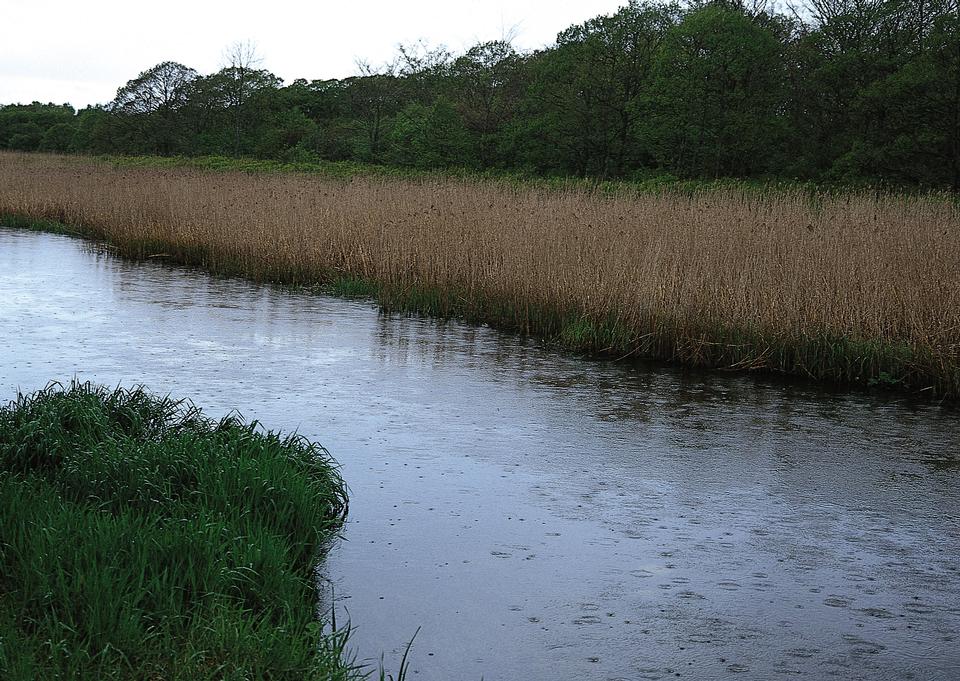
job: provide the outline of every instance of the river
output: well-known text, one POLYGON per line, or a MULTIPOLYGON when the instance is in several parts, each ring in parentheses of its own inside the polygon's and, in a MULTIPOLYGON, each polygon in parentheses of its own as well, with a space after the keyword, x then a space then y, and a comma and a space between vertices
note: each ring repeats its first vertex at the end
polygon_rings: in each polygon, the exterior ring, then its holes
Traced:
POLYGON ((846 393, 772 379, 586 360, 552 351, 537 342, 464 324, 382 314, 370 303, 299 293, 152 263, 126 262, 84 242, 61 236, 0 229, 0 399, 76 377, 110 385, 144 384, 155 392, 190 397, 212 417, 233 409, 276 430, 295 430, 324 444, 341 464, 351 497, 349 520, 322 568, 325 598, 356 626, 352 643, 360 658, 396 669, 404 646, 419 628, 411 653, 410 679, 513 681, 646 679, 801 678, 954 680, 960 677, 960 416, 958 410, 892 396, 846 393))

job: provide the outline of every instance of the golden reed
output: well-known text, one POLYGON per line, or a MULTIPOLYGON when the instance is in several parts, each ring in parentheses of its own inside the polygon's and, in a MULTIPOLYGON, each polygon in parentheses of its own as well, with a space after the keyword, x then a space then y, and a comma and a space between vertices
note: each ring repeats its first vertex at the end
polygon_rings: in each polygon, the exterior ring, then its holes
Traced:
MULTIPOLYGON (((960 395, 960 225, 957 204, 943 197, 879 197, 865 193, 812 198, 801 191, 750 192, 735 190, 614 197, 582 190, 561 191, 465 180, 408 179, 358 177, 347 181, 302 174, 256 174, 171 168, 121 167, 98 160, 2 152, 0 156, 0 214, 61 221, 87 235, 114 243, 126 256, 141 257, 162 252, 179 261, 256 279, 305 284, 351 276, 377 284, 385 301, 402 299, 404 292, 435 292, 433 313, 454 313, 562 340, 584 349, 662 358, 703 366, 773 370, 831 380, 887 383, 940 396, 960 395)), ((411 293, 407 307, 419 306, 411 293)))

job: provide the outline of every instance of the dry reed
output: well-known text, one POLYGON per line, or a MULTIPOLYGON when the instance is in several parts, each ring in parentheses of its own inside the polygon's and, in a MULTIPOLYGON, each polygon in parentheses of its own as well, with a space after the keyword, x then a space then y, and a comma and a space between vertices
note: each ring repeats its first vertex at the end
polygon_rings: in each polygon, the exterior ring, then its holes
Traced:
POLYGON ((384 304, 443 315, 455 314, 553 338, 584 350, 662 358, 700 366, 772 370, 830 380, 889 383, 942 396, 960 395, 960 222, 956 203, 941 197, 879 197, 863 193, 812 198, 803 192, 722 190, 682 195, 668 191, 648 196, 603 196, 583 190, 558 191, 461 180, 356 178, 346 181, 299 174, 269 174, 119 167, 88 159, 4 153, 0 155, 0 213, 72 224, 85 235, 109 241, 132 258, 164 253, 180 262, 256 279, 305 284, 347 277, 374 283, 384 304))

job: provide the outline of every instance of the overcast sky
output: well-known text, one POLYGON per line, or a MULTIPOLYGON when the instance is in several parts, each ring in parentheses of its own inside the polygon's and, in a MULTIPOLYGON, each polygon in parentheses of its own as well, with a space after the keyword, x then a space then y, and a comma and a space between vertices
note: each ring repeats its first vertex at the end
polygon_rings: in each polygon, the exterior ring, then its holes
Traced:
POLYGON ((614 12, 627 0, 404 0, 272 1, 168 0, 145 2, 134 0, 0 0, 0 104, 35 101, 73 104, 78 107, 110 101, 118 88, 142 71, 165 60, 178 61, 207 75, 223 66, 225 47, 237 41, 252 41, 263 59, 262 65, 285 80, 344 77, 356 74, 356 60, 361 57, 376 65, 387 61, 395 54, 397 45, 424 40, 432 46, 443 44, 457 53, 478 42, 514 35, 514 45, 521 49, 532 49, 551 44, 560 30, 598 15, 614 12))

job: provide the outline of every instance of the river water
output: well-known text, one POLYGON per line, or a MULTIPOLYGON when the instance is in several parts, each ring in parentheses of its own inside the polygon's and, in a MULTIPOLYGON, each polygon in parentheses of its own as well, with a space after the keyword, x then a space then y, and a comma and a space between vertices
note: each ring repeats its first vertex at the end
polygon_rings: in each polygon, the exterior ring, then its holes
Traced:
POLYGON ((234 408, 274 429, 297 430, 325 445, 340 462, 351 491, 350 518, 322 571, 340 617, 351 617, 357 656, 395 670, 404 646, 415 633, 410 680, 723 679, 960 679, 960 423, 957 410, 885 396, 837 393, 772 380, 592 361, 553 352, 534 342, 458 323, 382 315, 369 303, 285 291, 161 265, 128 263, 71 238, 0 229, 0 399, 75 377, 111 385, 144 384, 156 392, 190 397, 212 417, 234 408))

